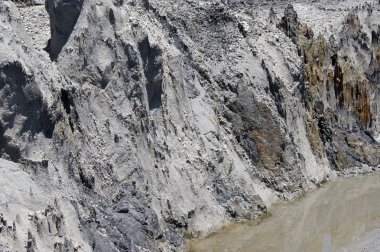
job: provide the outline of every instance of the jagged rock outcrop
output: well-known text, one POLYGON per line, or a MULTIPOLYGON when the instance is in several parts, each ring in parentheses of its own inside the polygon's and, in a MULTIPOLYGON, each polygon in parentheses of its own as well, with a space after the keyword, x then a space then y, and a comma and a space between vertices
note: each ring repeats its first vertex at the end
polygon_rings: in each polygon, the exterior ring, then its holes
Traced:
POLYGON ((373 171, 380 166, 379 130, 379 13, 369 7, 359 8, 349 1, 343 11, 345 18, 332 20, 340 24, 325 34, 316 34, 318 28, 306 23, 304 7, 309 5, 322 13, 327 12, 316 3, 289 5, 274 3, 270 6, 252 1, 112 1, 46 0, 46 8, 50 15, 51 38, 47 46, 48 54, 35 46, 27 34, 17 8, 9 1, 0 2, 0 144, 0 168, 6 175, 1 178, 7 186, 15 183, 12 172, 19 174, 20 180, 17 200, 12 197, 13 189, 0 192, 0 197, 9 203, 0 205, 0 212, 8 222, 16 222, 6 233, 0 232, 0 248, 33 251, 175 251, 185 250, 185 238, 205 236, 233 220, 252 219, 262 214, 277 198, 293 198, 329 179, 331 175, 373 171), (16 212, 16 203, 23 205, 16 212))
POLYGON ((378 79, 367 79, 366 73, 373 63, 367 60, 373 58, 373 52, 377 50, 376 38, 371 44, 366 33, 364 32, 357 13, 353 11, 349 12, 340 33, 335 36, 331 35, 328 41, 324 36, 320 35, 316 38, 308 26, 299 22, 293 6, 289 5, 286 9, 279 27, 285 31, 298 46, 304 61, 305 103, 308 118, 307 123, 310 142, 316 155, 322 156, 327 154, 331 164, 337 169, 341 170, 354 165, 367 164, 374 167, 379 163, 380 150, 374 138, 378 122, 376 118, 377 110, 374 104, 378 104, 378 79), (356 47, 357 54, 347 53, 355 50, 356 47), (362 149, 361 145, 369 147, 362 149))

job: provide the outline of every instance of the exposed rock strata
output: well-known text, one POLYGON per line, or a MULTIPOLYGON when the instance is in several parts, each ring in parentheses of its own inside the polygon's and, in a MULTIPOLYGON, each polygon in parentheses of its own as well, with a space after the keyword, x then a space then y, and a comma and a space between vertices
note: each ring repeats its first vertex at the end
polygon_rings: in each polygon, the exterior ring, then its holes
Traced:
POLYGON ((264 213, 269 205, 278 198, 292 198, 328 179, 334 173, 369 172, 380 165, 379 128, 379 82, 380 60, 378 2, 358 7, 352 1, 343 1, 345 17, 330 37, 317 34, 312 26, 295 11, 309 5, 322 13, 329 12, 316 3, 266 6, 250 1, 225 1, 212 3, 207 1, 117 1, 105 0, 87 1, 47 0, 46 7, 50 16, 51 38, 47 47, 50 57, 34 45, 24 29, 23 21, 16 7, 9 1, 0 2, 0 148, 2 180, 9 190, 1 191, 4 204, 0 205, 1 220, 13 225, 0 233, 0 250, 15 249, 31 251, 175 251, 184 249, 184 239, 207 235, 233 220, 252 219, 264 213), (13 173, 17 173, 22 183, 13 188, 13 173), (11 197, 16 191, 20 195, 16 200, 11 197))

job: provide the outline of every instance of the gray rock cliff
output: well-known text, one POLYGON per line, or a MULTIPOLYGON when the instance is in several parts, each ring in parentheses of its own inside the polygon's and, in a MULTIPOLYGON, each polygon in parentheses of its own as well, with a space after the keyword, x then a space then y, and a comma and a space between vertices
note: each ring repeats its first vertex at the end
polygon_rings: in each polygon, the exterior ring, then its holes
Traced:
POLYGON ((279 1, 80 0, 46 0, 45 7, 49 17, 50 29, 32 22, 45 22, 46 13, 43 6, 18 7, 11 1, 0 1, 0 174, 0 251, 181 251, 186 249, 185 239, 205 236, 236 220, 254 219, 266 212, 268 207, 280 198, 290 199, 298 196, 335 176, 370 172, 380 168, 380 14, 378 1, 369 1, 365 4, 354 1, 295 1, 292 6, 279 1))

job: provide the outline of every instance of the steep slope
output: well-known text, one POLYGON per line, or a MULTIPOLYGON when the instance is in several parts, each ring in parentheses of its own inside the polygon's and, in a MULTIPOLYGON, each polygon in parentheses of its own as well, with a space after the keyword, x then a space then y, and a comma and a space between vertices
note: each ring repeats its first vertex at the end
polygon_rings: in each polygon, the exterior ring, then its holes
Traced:
POLYGON ((1 251, 62 251, 65 247, 72 250, 80 247, 86 251, 90 251, 90 246, 82 241, 77 212, 71 202, 71 195, 74 191, 62 185, 60 173, 66 174, 65 170, 59 164, 54 157, 59 157, 59 140, 56 136, 57 122, 62 121, 61 105, 57 95, 64 81, 55 66, 50 61, 48 55, 41 50, 34 48, 32 38, 28 37, 17 9, 11 2, 0 2, 0 27, 0 81, 1 105, 0 138, 1 202, 0 209, 1 220, 0 229, 1 251))
POLYGON ((293 198, 338 174, 368 172, 380 167, 379 130, 380 107, 379 76, 380 67, 379 38, 379 4, 371 1, 365 5, 355 1, 343 1, 340 6, 323 1, 309 3, 297 2, 292 6, 274 2, 272 6, 254 1, 200 1, 46 0, 46 8, 50 16, 51 36, 44 53, 39 40, 34 42, 25 30, 26 15, 21 16, 12 2, 0 2, 0 120, 0 168, 5 175, 0 184, 12 190, 0 192, 0 197, 10 201, 0 206, 7 228, 0 230, 0 247, 31 251, 171 251, 184 250, 184 239, 207 235, 233 220, 252 219, 266 212, 267 207, 279 198, 293 198), (332 13, 336 13, 330 24, 323 24, 321 20, 332 13), (13 185, 13 173, 19 174, 22 185, 13 185), (310 12, 321 13, 320 18, 310 16, 310 12), (20 193, 14 201, 12 189, 20 193), (314 18, 314 27, 306 22, 314 18))

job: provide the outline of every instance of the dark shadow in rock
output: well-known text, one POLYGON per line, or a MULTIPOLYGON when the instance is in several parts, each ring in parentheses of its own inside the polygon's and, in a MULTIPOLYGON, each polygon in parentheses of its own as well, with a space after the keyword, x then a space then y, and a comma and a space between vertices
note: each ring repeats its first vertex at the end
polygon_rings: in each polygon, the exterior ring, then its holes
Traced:
POLYGON ((20 62, 9 62, 9 63, 0 67, 0 95, 3 97, 0 102, 0 106, 3 110, 2 118, 2 122, 0 122, 0 141, 1 139, 0 150, 1 154, 7 154, 11 160, 16 162, 20 157, 20 152, 19 148, 13 141, 11 136, 8 136, 4 133, 9 129, 17 129, 17 135, 21 135, 26 132, 30 132, 30 135, 33 136, 41 132, 48 138, 51 138, 55 127, 55 121, 49 112, 47 106, 44 101, 41 92, 38 87, 34 82, 33 76, 28 76, 25 72, 20 62), (19 125, 15 125, 17 121, 19 125))
POLYGON ((112 8, 111 10, 110 8, 109 13, 109 20, 111 25, 115 25, 116 19, 115 21, 115 16, 112 8))
POLYGON ((139 49, 144 65, 144 73, 147 81, 146 86, 147 93, 149 106, 149 109, 152 110, 161 106, 162 85, 163 79, 162 59, 161 54, 162 56, 162 51, 156 46, 151 46, 148 37, 145 37, 139 44, 139 49))
POLYGON ((74 101, 75 89, 61 89, 61 94, 60 96, 63 107, 68 117, 69 123, 70 128, 73 133, 77 130, 81 133, 81 130, 79 126, 79 117, 74 101))
POLYGON ((73 30, 79 16, 82 8, 83 0, 46 0, 45 7, 50 17, 51 37, 45 50, 49 53, 51 60, 56 60, 62 49, 68 40, 73 30))
POLYGON ((70 102, 71 104, 68 91, 64 89, 61 89, 61 100, 63 104, 65 110, 67 114, 70 114, 71 110, 70 105, 70 102))

